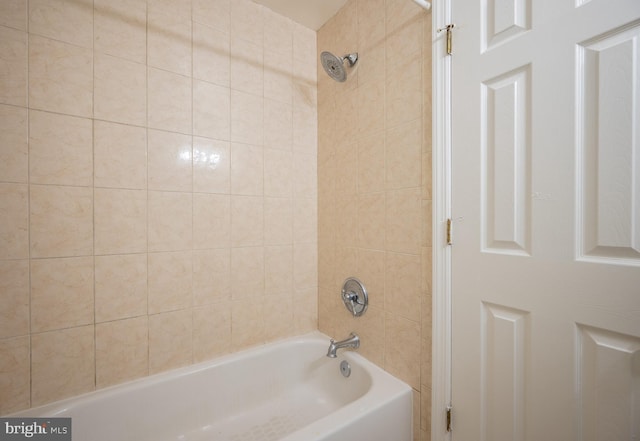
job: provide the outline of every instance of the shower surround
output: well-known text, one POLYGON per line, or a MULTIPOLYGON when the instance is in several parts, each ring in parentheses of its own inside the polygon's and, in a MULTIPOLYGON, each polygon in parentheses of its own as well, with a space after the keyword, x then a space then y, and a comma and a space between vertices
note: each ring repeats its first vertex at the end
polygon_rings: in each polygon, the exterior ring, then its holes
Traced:
POLYGON ((0 57, 5 67, 0 72, 0 355, 0 415, 200 361, 256 344, 317 329, 316 33, 247 0, 8 0, 0 2, 0 57))
POLYGON ((431 15, 410 0, 351 0, 318 31, 318 57, 324 50, 338 56, 358 52, 358 63, 349 68, 345 83, 335 82, 318 64, 318 180, 319 330, 341 339, 354 330, 362 339, 359 352, 414 388, 414 440, 430 440, 431 384, 431 15), (355 318, 346 310, 339 294, 343 281, 352 275, 363 281, 369 292, 369 308, 364 316, 355 318))

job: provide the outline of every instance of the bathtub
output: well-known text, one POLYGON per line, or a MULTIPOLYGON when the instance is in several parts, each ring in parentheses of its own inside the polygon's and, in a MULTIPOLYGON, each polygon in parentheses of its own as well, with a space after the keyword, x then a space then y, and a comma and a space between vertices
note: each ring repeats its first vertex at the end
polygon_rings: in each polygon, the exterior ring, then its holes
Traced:
POLYGON ((11 415, 22 417, 71 417, 73 441, 276 441, 412 441, 412 391, 410 387, 376 366, 355 352, 340 350, 336 359, 325 357, 330 338, 317 332, 236 353, 195 365, 159 374, 11 415), (344 359, 351 365, 350 377, 342 376, 340 365, 344 359))

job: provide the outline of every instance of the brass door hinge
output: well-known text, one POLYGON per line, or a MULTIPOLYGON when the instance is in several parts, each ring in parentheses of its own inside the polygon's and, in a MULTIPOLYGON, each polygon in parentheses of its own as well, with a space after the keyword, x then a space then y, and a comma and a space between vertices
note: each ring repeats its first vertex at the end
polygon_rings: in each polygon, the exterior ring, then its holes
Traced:
POLYGON ((437 30, 438 33, 444 31, 446 31, 446 51, 448 55, 452 55, 453 51, 452 40, 452 31, 455 27, 456 25, 452 23, 453 24, 449 24, 443 28, 441 28, 437 30))
POLYGON ((447 245, 452 245, 453 243, 453 230, 452 232, 453 227, 453 223, 452 219, 448 218, 446 222, 446 239, 447 245))
POLYGON ((447 406, 446 411, 446 430, 447 432, 451 432, 452 430, 452 406, 447 406))

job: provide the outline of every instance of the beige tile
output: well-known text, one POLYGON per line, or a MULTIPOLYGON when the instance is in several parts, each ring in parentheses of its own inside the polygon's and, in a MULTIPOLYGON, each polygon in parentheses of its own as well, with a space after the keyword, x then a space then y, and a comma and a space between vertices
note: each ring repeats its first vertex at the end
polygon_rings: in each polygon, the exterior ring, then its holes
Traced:
POLYGON ((29 257, 29 211, 28 186, 24 184, 0 183, 0 259, 20 259, 29 257))
POLYGON ((431 423, 432 402, 431 398, 432 394, 432 388, 423 384, 422 389, 421 398, 421 419, 420 421, 422 433, 422 441, 430 441, 431 423))
POLYGON ((205 250, 193 250, 193 302, 194 306, 200 306, 215 303, 219 303, 231 300, 231 265, 230 248, 221 248, 223 249, 205 250))
POLYGON ((265 262, 264 251, 263 247, 246 247, 242 248, 231 248, 231 285, 232 299, 234 300, 250 298, 255 299, 262 297, 264 294, 264 282, 265 262))
POLYGON ((294 286, 301 288, 310 288, 318 285, 317 269, 318 265, 317 248, 317 243, 309 243, 307 244, 295 244, 293 252, 294 260, 294 286))
POLYGON ((255 44, 239 37, 232 37, 231 42, 230 75, 230 86, 232 89, 259 96, 263 96, 264 86, 264 52, 262 42, 255 44))
POLYGON ((366 287, 368 294, 370 306, 382 310, 385 308, 385 273, 386 263, 384 251, 379 251, 360 248, 357 251, 357 276, 366 287))
MULTIPOLYGON (((333 291, 333 295, 341 289, 344 280, 357 274, 357 248, 337 246, 335 253, 335 273, 334 282, 332 288, 337 291, 333 291)), ((340 300, 341 307, 343 307, 342 303, 340 300)))
POLYGON ((193 191, 205 193, 219 193, 228 194, 230 191, 230 142, 198 137, 193 137, 193 191))
POLYGON ((231 90, 231 141, 259 146, 263 145, 263 117, 264 113, 262 97, 253 95, 238 91, 231 90))
POLYGON ((384 40, 385 36, 385 0, 357 0, 357 7, 358 15, 357 19, 358 29, 358 38, 359 48, 363 48, 378 44, 379 40, 384 40))
POLYGON ((145 128, 99 121, 94 121, 94 182, 96 187, 126 188, 133 189, 147 189, 147 132, 145 128))
POLYGON ((141 253, 147 251, 147 192, 143 190, 105 189, 96 188, 94 192, 94 249, 96 255, 128 253, 141 253))
POLYGON ((192 363, 193 355, 193 342, 192 338, 193 328, 192 311, 188 308, 187 310, 175 311, 149 316, 149 373, 153 374, 187 365, 192 363))
POLYGON ((294 220, 293 225, 294 239, 294 243, 304 243, 317 242, 317 200, 314 198, 301 198, 297 199, 294 199, 294 220))
POLYGON ((2 26, 0 29, 0 57, 3 61, 2 75, 0 78, 0 103, 23 106, 27 106, 27 67, 28 63, 27 46, 27 36, 26 32, 8 28, 2 26))
POLYGON ((147 35, 148 65, 182 75, 191 76, 192 70, 191 38, 192 30, 192 23, 189 17, 158 8, 153 8, 149 6, 147 18, 148 22, 147 35))
POLYGON ((427 320, 429 327, 425 326, 423 319, 422 343, 421 380, 423 391, 425 387, 431 388, 432 380, 432 343, 431 324, 431 320, 427 320))
POLYGON ((356 196, 346 196, 336 198, 336 216, 338 216, 340 220, 335 225, 336 242, 341 246, 356 247, 358 240, 358 221, 357 214, 358 200, 356 196))
POLYGON ((29 39, 29 104, 32 108, 79 116, 91 117, 93 108, 93 61, 92 50, 49 39, 31 35, 29 39))
POLYGON ((386 56, 387 78, 391 77, 395 68, 401 66, 408 61, 414 59, 420 59, 423 41, 422 35, 423 25, 422 21, 418 19, 413 19, 401 25, 402 27, 393 32, 388 32, 385 43, 386 49, 386 56))
POLYGON ((148 189, 153 190, 180 191, 192 191, 193 179, 192 136, 156 130, 148 130, 148 189))
POLYGON ((101 388, 146 376, 149 371, 148 348, 148 318, 144 316, 124 320, 120 320, 96 325, 95 335, 96 355, 96 387, 101 388))
POLYGON ((264 239, 264 202, 262 197, 244 196, 232 196, 231 201, 231 243, 233 247, 248 246, 259 246, 263 245, 264 239))
POLYGON ((386 3, 386 23, 387 33, 405 27, 414 22, 418 21, 424 14, 424 10, 413 2, 406 2, 402 0, 388 0, 386 3))
POLYGON ((397 316, 401 316, 416 322, 420 322, 421 316, 421 265, 420 256, 388 252, 386 256, 385 275, 385 311, 390 312, 397 316))
POLYGON ((422 125, 419 119, 387 131, 386 154, 386 188, 389 189, 415 187, 419 187, 422 183, 421 178, 422 167, 421 156, 422 125))
POLYGON ((195 80, 193 86, 193 131, 195 135, 222 140, 229 140, 231 127, 230 106, 230 90, 226 87, 195 80))
POLYGON ((285 53, 275 51, 272 47, 265 44, 264 51, 264 98, 277 101, 284 103, 291 104, 293 97, 293 73, 291 60, 291 56, 285 53))
POLYGON ((299 198, 313 198, 317 197, 317 155, 298 152, 294 152, 294 171, 293 175, 295 184, 294 187, 294 197, 299 198))
POLYGON ((385 94, 384 83, 380 82, 369 82, 358 88, 358 112, 357 116, 358 120, 357 127, 360 133, 368 134, 374 131, 378 131, 385 128, 385 102, 384 98, 385 94))
POLYGON ((37 111, 31 111, 29 117, 29 157, 30 179, 31 183, 61 185, 91 186, 93 182, 93 170, 92 121, 88 119, 37 111))
POLYGON ((148 6, 148 10, 152 13, 160 12, 180 18, 190 20, 192 16, 191 5, 192 0, 147 0, 148 6))
POLYGON ((291 152, 287 151, 264 148, 264 195, 272 197, 292 197, 293 169, 293 156, 291 152))
POLYGON ((96 51, 123 58, 140 63, 146 63, 147 4, 146 0, 94 0, 94 47, 96 51))
POLYGON ((296 83, 293 105, 293 146, 294 150, 303 152, 307 154, 314 154, 317 152, 318 140, 318 123, 317 100, 315 97, 315 84, 312 86, 306 84, 302 87, 296 83))
POLYGON ((29 336, 0 340, 0 414, 4 415, 28 408, 30 405, 31 384, 30 367, 30 349, 29 336))
POLYGON ((358 143, 348 143, 345 141, 340 141, 336 147, 335 162, 336 171, 335 180, 336 192, 345 195, 355 195, 357 192, 357 171, 358 143))
POLYGON ((148 309, 151 314, 189 308, 192 304, 192 280, 193 268, 191 251, 179 251, 181 252, 150 253, 148 257, 148 309))
POLYGON ((316 63, 316 32, 300 24, 294 23, 293 26, 293 53, 294 59, 299 60, 307 64, 312 64, 316 63))
POLYGON ((241 38, 257 45, 262 45, 264 38, 264 25, 263 6, 248 0, 235 0, 231 2, 231 25, 230 29, 232 38, 241 38))
POLYGON ((193 20, 195 22, 207 25, 227 34, 230 32, 230 18, 231 0, 192 0, 193 20))
POLYGON ((93 42, 93 2, 89 0, 29 0, 29 31, 32 33, 80 46, 92 48, 93 42))
POLYGON ((382 193, 371 193, 358 195, 358 212, 357 216, 358 222, 358 247, 380 250, 385 250, 385 195, 383 191, 382 193))
POLYGON ((387 129, 395 127, 399 125, 421 117, 422 101, 421 59, 416 58, 406 63, 402 69, 394 68, 394 75, 387 78, 385 89, 385 99, 386 125, 387 129))
POLYGON ((148 68, 148 127, 164 130, 190 134, 192 129, 192 91, 191 78, 158 69, 148 68))
POLYGON ((31 262, 31 332, 41 332, 90 324, 94 323, 94 268, 93 257, 80 257, 74 258, 39 259, 31 262))
POLYGON ((264 198, 264 237, 265 245, 287 245, 293 243, 293 210, 291 198, 264 198))
POLYGON ((293 270, 294 266, 293 255, 293 247, 290 245, 285 245, 281 246, 273 246, 265 247, 264 252, 265 294, 270 295, 291 295, 293 288, 293 270))
POLYGON ((420 243, 422 229, 421 224, 421 209, 420 188, 414 188, 387 192, 386 205, 386 250, 404 253, 420 254, 420 243))
POLYGON ((0 3, 0 25, 9 27, 25 31, 27 30, 27 0, 5 0, 0 3))
POLYGON ((28 118, 27 109, 19 107, 0 105, 0 181, 28 183, 28 118))
POLYGON ((148 191, 148 243, 149 251, 174 251, 192 249, 192 210, 193 202, 191 193, 164 192, 148 191))
POLYGON ((193 309, 193 338, 194 362, 199 362, 213 358, 216 356, 230 352, 232 340, 231 335, 232 331, 231 326, 231 302, 224 302, 211 305, 199 307, 193 309))
POLYGON ((358 193, 367 193, 385 190, 385 137, 383 132, 378 132, 372 135, 362 137, 358 142, 357 146, 358 150, 357 158, 358 166, 357 175, 358 193))
POLYGON ((99 256, 95 256, 95 317, 96 323, 116 320, 143 315, 147 314, 147 254, 140 254, 99 256))
POLYGON ((293 128, 292 123, 293 119, 292 112, 292 105, 289 103, 284 103, 277 101, 266 99, 264 101, 264 145, 271 148, 290 151, 292 149, 293 135, 293 128))
POLYGON ((32 258, 47 257, 59 257, 89 255, 93 254, 93 192, 92 188, 47 186, 32 185, 30 191, 30 245, 32 258))
POLYGON ((85 326, 32 335, 31 340, 31 406, 38 406, 50 402, 92 391, 95 389, 95 368, 94 325, 85 326))
POLYGON ((0 302, 3 306, 0 312, 0 338, 4 338, 25 335, 29 333, 29 311, 30 307, 29 294, 29 264, 28 260, 11 260, 7 261, 0 261, 0 302))
POLYGON ((289 292, 285 294, 279 294, 265 297, 263 309, 264 319, 264 335, 265 341, 272 341, 290 336, 294 326, 293 311, 294 309, 292 296, 289 292))
POLYGON ((304 289, 294 290, 293 301, 293 332, 297 335, 319 330, 318 329, 318 294, 317 296, 318 287, 304 289))
POLYGON ((262 147, 235 143, 231 143, 231 193, 235 195, 241 195, 262 196, 264 191, 264 152, 262 147))
POLYGON ((264 332, 264 298, 248 299, 234 301, 232 305, 232 349, 235 351, 256 345, 264 343, 265 339, 264 332))
POLYGON ((147 111, 147 77, 147 70, 146 65, 107 55, 97 53, 94 59, 94 112, 95 118, 114 122, 118 122, 141 126, 146 125, 147 111))
POLYGON ((265 26, 264 39, 264 46, 276 52, 281 53, 286 56, 291 60, 293 56, 293 32, 294 22, 290 19, 273 11, 268 8, 264 8, 263 13, 265 26))
POLYGON ((226 87, 230 87, 230 39, 228 33, 221 31, 194 21, 193 26, 193 78, 226 87))
POLYGON ((421 441, 421 434, 420 425, 421 419, 420 415, 421 409, 421 394, 419 390, 412 390, 413 396, 413 414, 412 418, 413 434, 413 441, 421 441))
POLYGON ((357 89, 345 90, 341 96, 336 97, 335 120, 335 129, 339 135, 342 142, 348 144, 354 144, 358 139, 358 98, 359 98, 357 89))
POLYGON ((420 384, 420 351, 416 349, 420 347, 420 325, 413 321, 388 313, 385 318, 386 322, 385 343, 385 355, 384 368, 393 375, 404 381, 414 388, 419 390, 420 384))
POLYGON ((194 248, 199 249, 222 248, 226 248, 230 247, 231 219, 231 207, 230 196, 226 195, 208 194, 193 194, 193 216, 194 242, 194 248))

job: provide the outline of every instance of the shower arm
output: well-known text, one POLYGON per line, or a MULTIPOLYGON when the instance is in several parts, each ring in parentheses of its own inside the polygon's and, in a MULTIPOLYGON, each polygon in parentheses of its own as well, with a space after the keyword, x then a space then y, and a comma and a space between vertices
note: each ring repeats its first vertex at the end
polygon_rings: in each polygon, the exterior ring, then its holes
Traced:
POLYGON ((350 67, 353 67, 356 63, 358 59, 358 54, 356 53, 352 53, 342 57, 342 61, 347 60, 349 63, 350 67))

